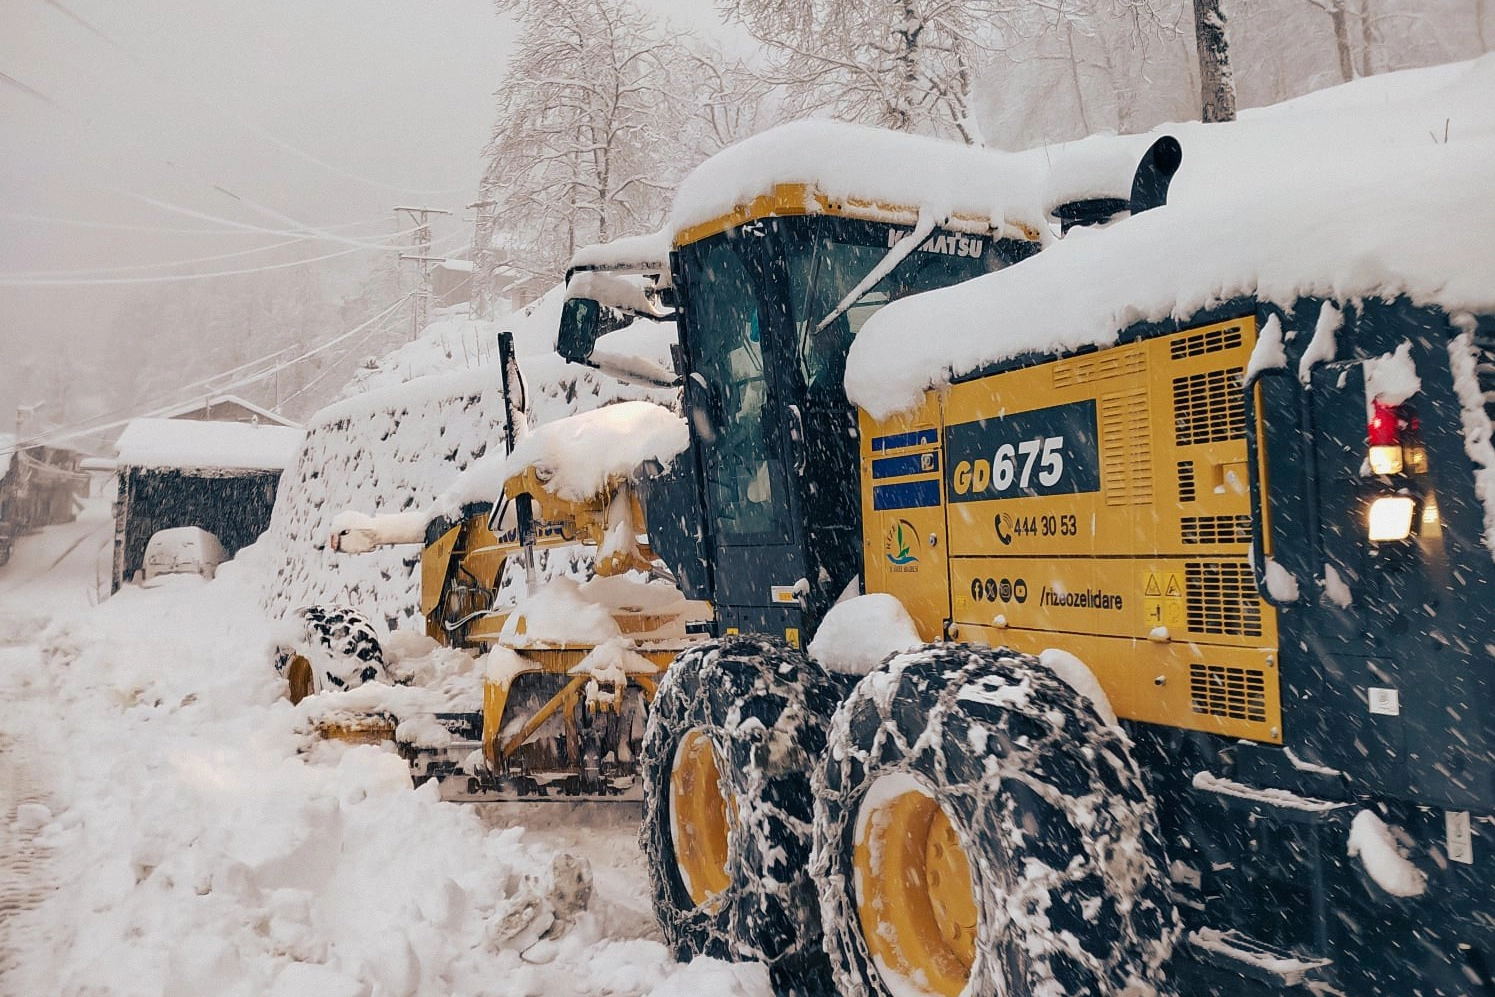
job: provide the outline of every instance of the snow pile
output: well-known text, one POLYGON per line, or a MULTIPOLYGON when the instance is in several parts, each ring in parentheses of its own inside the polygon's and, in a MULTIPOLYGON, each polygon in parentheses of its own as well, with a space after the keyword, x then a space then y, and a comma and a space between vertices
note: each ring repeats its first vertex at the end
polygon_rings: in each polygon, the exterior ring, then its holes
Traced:
POLYGON ((1397 839, 1397 830, 1389 826, 1370 810, 1361 810, 1353 819, 1348 840, 1348 854, 1352 857, 1359 857, 1367 873, 1385 892, 1398 897, 1415 897, 1425 893, 1428 877, 1407 859, 1397 839))
POLYGON ((689 444, 689 433, 683 418, 669 408, 647 401, 623 401, 536 426, 520 440, 511 454, 496 453, 475 464, 431 505, 432 514, 449 515, 480 496, 498 496, 506 480, 531 469, 551 493, 569 501, 584 502, 603 493, 609 482, 633 475, 651 461, 666 469, 689 444))
POLYGON ((922 643, 912 619, 896 596, 876 592, 839 602, 830 609, 807 648, 810 657, 830 671, 855 675, 865 675, 892 653, 907 650, 922 643))
POLYGON ((129 422, 117 443, 119 465, 150 468, 285 470, 295 459, 304 437, 303 430, 278 425, 154 418, 140 418, 129 422))
POLYGON ((808 120, 776 127, 730 147, 696 168, 681 184, 672 209, 671 228, 677 232, 718 219, 785 184, 804 184, 804 198, 847 199, 887 206, 890 215, 911 224, 921 213, 963 227, 988 231, 1007 222, 1036 232, 1045 226, 1046 171, 1043 151, 1013 155, 912 135, 825 120, 808 120))
POLYGON ((1476 323, 1471 315, 1461 314, 1454 317, 1454 325, 1461 330, 1449 343, 1450 364, 1461 410, 1461 419, 1466 452, 1477 469, 1475 473, 1475 490, 1484 507, 1485 545, 1495 553, 1495 430, 1476 368, 1480 361, 1474 339, 1476 323))
MULTIPOLYGON (((770 997, 766 969, 704 960, 679 967, 656 936, 628 817, 574 808, 479 808, 439 802, 433 786, 413 791, 404 761, 385 747, 306 741, 294 733, 300 712, 284 699, 263 655, 274 629, 255 609, 254 588, 262 570, 250 550, 206 584, 150 590, 129 587, 97 608, 84 607, 52 624, 41 642, 0 648, 0 692, 8 702, 0 733, 8 757, 36 778, 11 830, 25 838, 48 877, 44 888, 7 916, 6 983, 17 994, 109 994, 113 997, 305 997, 403 997, 614 994, 620 997, 697 993, 770 997), (509 821, 559 822, 544 839, 509 821), (571 929, 555 938, 542 937, 552 923, 571 929)), ((61 573, 27 589, 27 604, 54 612, 73 588, 93 581, 85 558, 63 592, 61 573)))
MULTIPOLYGON (((293 470, 283 477, 270 526, 262 542, 274 567, 264 600, 273 616, 311 603, 349 604, 393 630, 404 622, 421 629, 417 548, 385 548, 354 556, 337 554, 326 547, 340 513, 351 511, 367 516, 406 513, 436 514, 433 501, 448 491, 468 467, 485 455, 503 462, 504 404, 496 365, 483 369, 426 377, 348 398, 316 413, 309 421, 305 447, 293 470)), ((672 401, 673 393, 628 386, 590 369, 538 354, 522 362, 533 420, 544 423, 612 401, 653 397, 672 401)), ((459 515, 462 502, 495 500, 499 485, 486 477, 471 481, 458 500, 440 505, 443 514, 459 515)))
POLYGON ((1363 365, 1367 401, 1378 401, 1386 405, 1396 406, 1405 402, 1421 389, 1421 383, 1410 355, 1412 343, 1404 341, 1393 353, 1365 360, 1363 365))
POLYGON ((867 321, 851 350, 845 379, 850 398, 878 418, 916 405, 925 389, 989 364, 1028 353, 1109 345, 1119 330, 1138 322, 1185 318, 1211 305, 1243 296, 1289 305, 1306 296, 1341 302, 1372 295, 1479 312, 1495 309, 1495 261, 1484 244, 1495 217, 1495 55, 1433 73, 1442 86, 1430 89, 1418 71, 1381 79, 1376 101, 1357 93, 1323 105, 1298 101, 1222 125, 1180 124, 1158 130, 1178 137, 1185 153, 1166 205, 1099 231, 1080 233, 1001 273, 890 304, 867 321), (920 349, 908 350, 910 330, 917 330, 920 349))
POLYGON ((646 270, 654 267, 667 268, 672 234, 669 227, 650 233, 620 238, 604 243, 585 246, 576 251, 569 264, 569 269, 581 268, 646 270))
POLYGON ((432 375, 486 367, 496 371, 499 331, 513 332, 516 355, 523 356, 550 353, 554 348, 563 296, 563 289, 559 285, 519 312, 489 322, 456 315, 441 317, 425 327, 420 337, 377 360, 372 367, 360 370, 342 392, 344 398, 432 375))

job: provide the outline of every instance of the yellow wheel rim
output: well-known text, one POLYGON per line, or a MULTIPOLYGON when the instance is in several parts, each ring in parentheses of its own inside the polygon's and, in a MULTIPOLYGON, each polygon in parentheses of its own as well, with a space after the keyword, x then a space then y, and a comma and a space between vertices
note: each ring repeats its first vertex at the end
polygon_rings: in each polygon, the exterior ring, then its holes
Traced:
POLYGON ((683 883, 694 905, 700 906, 725 890, 731 882, 728 866, 728 833, 735 820, 735 806, 721 793, 717 755, 712 740, 699 730, 693 730, 684 735, 676 751, 670 783, 670 809, 675 860, 683 883))
POLYGON ((292 659, 287 668, 288 694, 291 704, 297 704, 305 698, 313 693, 314 689, 313 675, 310 663, 306 657, 298 655, 292 659))
POLYGON ((921 991, 956 997, 967 987, 975 957, 977 912, 969 861, 951 822, 933 797, 911 781, 889 779, 869 792, 858 815, 854 852, 855 892, 862 933, 879 969, 916 983, 921 991))

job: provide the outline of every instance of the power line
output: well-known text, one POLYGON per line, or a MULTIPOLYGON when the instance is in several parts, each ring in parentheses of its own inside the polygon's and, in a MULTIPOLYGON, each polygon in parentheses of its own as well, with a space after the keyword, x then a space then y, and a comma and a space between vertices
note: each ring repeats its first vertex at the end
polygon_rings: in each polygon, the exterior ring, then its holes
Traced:
POLYGON ((345 351, 323 371, 301 388, 285 399, 279 404, 282 408, 308 391, 337 369, 337 364, 346 359, 376 335, 387 330, 392 323, 386 320, 366 334, 353 344, 345 351))
MULTIPOLYGON (((159 234, 230 235, 252 235, 273 234, 290 236, 303 235, 300 230, 253 230, 247 231, 237 228, 175 228, 63 218, 19 211, 0 211, 0 218, 95 229, 130 231, 159 234)), ((382 215, 354 222, 340 223, 322 227, 329 231, 359 227, 387 221, 387 215, 382 215)))
MULTIPOLYGON (((194 396, 99 425, 92 425, 93 419, 85 420, 37 434, 0 449, 0 454, 13 453, 26 447, 46 443, 54 443, 94 434, 126 424, 134 419, 156 417, 173 410, 194 396)), ((391 304, 360 324, 324 343, 312 348, 289 360, 263 371, 213 387, 215 393, 225 392, 263 379, 306 360, 343 342, 394 312, 412 296, 408 293, 402 295, 391 304)))
MULTIPOLYGON (((358 240, 338 235, 325 228, 321 228, 304 223, 249 200, 230 195, 250 206, 267 213, 295 227, 291 230, 273 229, 229 219, 177 205, 121 188, 103 188, 164 210, 201 220, 210 221, 243 230, 277 235, 302 234, 357 247, 384 250, 391 249, 389 245, 363 240, 358 240)), ((396 235, 410 234, 411 229, 396 235)))
POLYGON ((34 98, 42 101, 54 107, 61 108, 60 104, 45 94, 20 81, 0 70, 0 80, 8 84, 14 88, 34 98))
MULTIPOLYGON (((252 274, 306 265, 370 250, 363 247, 354 247, 314 257, 258 267, 200 273, 168 275, 107 278, 23 278, 15 279, 0 274, 0 287, 87 286, 145 284, 177 282, 252 274)), ((385 251, 391 247, 375 246, 374 249, 385 251)))

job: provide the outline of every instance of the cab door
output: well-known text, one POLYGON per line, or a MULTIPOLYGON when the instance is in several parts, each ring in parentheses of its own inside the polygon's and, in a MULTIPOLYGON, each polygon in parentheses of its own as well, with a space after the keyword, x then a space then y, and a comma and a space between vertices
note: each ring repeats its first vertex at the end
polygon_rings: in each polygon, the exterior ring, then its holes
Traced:
POLYGON ((681 249, 684 264, 676 271, 690 276, 685 282, 686 335, 691 374, 686 388, 693 433, 699 445, 716 603, 721 631, 762 632, 799 643, 803 624, 800 596, 805 571, 800 510, 792 480, 795 458, 790 406, 786 403, 781 358, 787 355, 783 310, 774 304, 781 300, 782 266, 767 248, 772 236, 765 228, 750 225, 681 249))

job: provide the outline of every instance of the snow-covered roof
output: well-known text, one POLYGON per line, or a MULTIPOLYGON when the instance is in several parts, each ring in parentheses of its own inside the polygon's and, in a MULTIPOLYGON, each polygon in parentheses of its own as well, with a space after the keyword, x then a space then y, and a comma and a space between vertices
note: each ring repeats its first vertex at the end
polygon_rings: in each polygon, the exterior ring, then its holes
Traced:
POLYGON ((570 261, 568 269, 584 268, 593 269, 624 269, 654 265, 667 266, 672 234, 671 230, 663 229, 656 232, 616 239, 605 243, 585 246, 578 250, 570 261))
POLYGON ((185 414, 205 409, 210 411, 214 407, 229 405, 241 407, 257 416, 262 422, 274 425, 299 428, 297 424, 271 411, 246 400, 236 395, 224 394, 187 402, 168 410, 158 413, 163 418, 178 418, 185 414))
POLYGON ((283 470, 292 464, 298 455, 304 435, 302 430, 286 426, 155 418, 131 420, 118 440, 118 465, 151 468, 283 470))
MULTIPOLYGON (((826 120, 794 122, 765 131, 719 153, 699 166, 681 184, 672 209, 671 228, 675 235, 725 216, 784 185, 801 185, 829 199, 862 202, 926 213, 938 221, 957 216, 986 220, 993 229, 1005 221, 1037 231, 1045 224, 1046 162, 1042 153, 1011 154, 924 137, 826 120)), ((1129 192, 1130 174, 1124 179, 1129 192)))
POLYGON ((1335 92, 1245 114, 1234 124, 1176 124, 1157 129, 1180 139, 1184 158, 1164 206, 1100 230, 1077 229, 1057 244, 1005 271, 890 304, 862 327, 848 359, 846 383, 850 398, 876 417, 912 407, 924 390, 988 364, 1029 352, 1108 344, 1119 330, 1137 322, 1187 317, 1208 306, 1244 295, 1288 305, 1302 297, 1320 296, 1337 300, 1404 294, 1416 302, 1477 311, 1495 310, 1495 254, 1489 246, 1495 227, 1495 55, 1458 66, 1402 73, 1336 88, 1335 92), (909 330, 918 330, 920 349, 907 350, 909 330))

